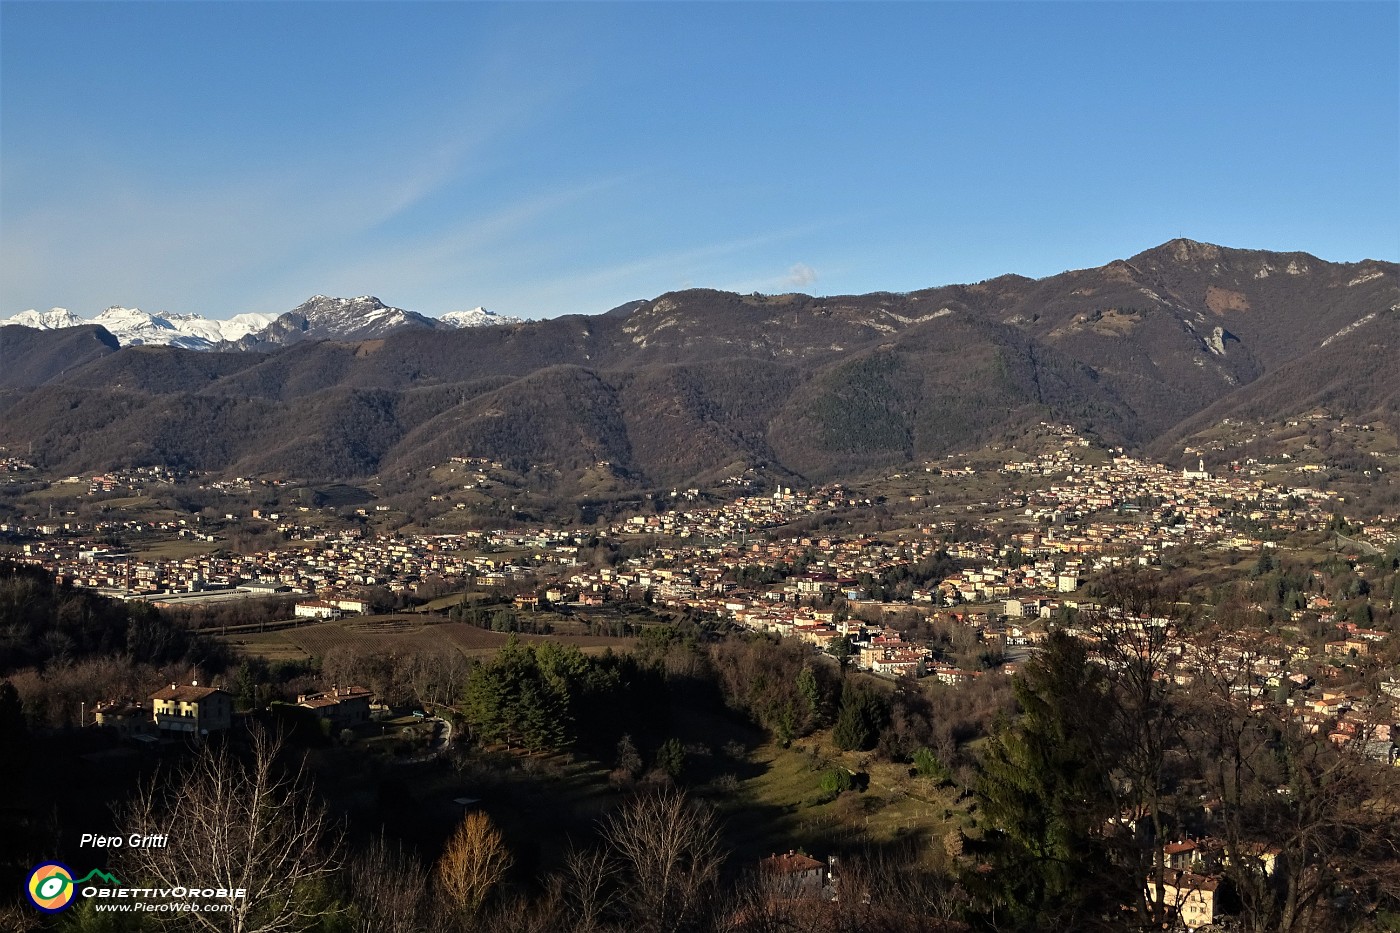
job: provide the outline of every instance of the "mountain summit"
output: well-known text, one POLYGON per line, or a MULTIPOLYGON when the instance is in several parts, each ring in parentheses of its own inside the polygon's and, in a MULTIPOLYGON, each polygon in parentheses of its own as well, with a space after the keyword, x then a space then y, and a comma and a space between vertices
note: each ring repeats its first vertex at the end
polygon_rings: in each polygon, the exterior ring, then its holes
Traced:
POLYGON ((89 323, 79 316, 63 308, 53 308, 46 312, 41 312, 31 309, 15 315, 8 319, 0 320, 0 325, 13 324, 40 330, 48 330, 78 326, 89 323))
POLYGON ((253 350, 266 351, 307 340, 355 340, 379 338, 404 329, 452 330, 524 323, 518 318, 501 316, 482 308, 450 312, 438 319, 386 305, 376 297, 337 298, 317 294, 283 315, 243 313, 226 320, 211 320, 196 314, 152 314, 138 309, 112 306, 90 320, 58 307, 45 312, 29 310, 0 321, 0 325, 17 325, 40 330, 52 330, 94 324, 104 327, 123 346, 170 346, 192 350, 253 350))
POLYGON ((470 310, 448 312, 437 318, 440 323, 456 328, 465 328, 487 326, 502 324, 517 324, 524 323, 520 318, 502 316, 479 306, 470 310))
POLYGON ((235 348, 265 350, 307 340, 353 340, 378 338, 405 328, 437 328, 437 322, 418 313, 388 306, 376 297, 336 298, 318 294, 280 316, 266 327, 235 342, 235 348))
POLYGON ((94 324, 101 326, 114 336, 122 346, 149 345, 178 347, 183 349, 208 350, 226 341, 233 341, 269 325, 274 319, 272 315, 250 313, 238 315, 227 321, 211 320, 195 314, 159 315, 132 308, 114 306, 108 308, 89 321, 63 308, 54 308, 47 312, 27 311, 0 321, 0 325, 12 324, 43 330, 52 330, 94 324))
POLYGON ((200 354, 112 347, 100 337, 15 327, 0 335, 0 444, 43 447, 51 467, 72 473, 142 462, 178 462, 194 469, 318 477, 363 477, 390 470, 417 471, 460 455, 557 470, 559 490, 584 489, 599 462, 636 488, 703 482, 756 465, 817 480, 933 458, 1013 436, 1042 421, 1068 424, 1107 443, 1140 449, 1170 441, 1202 414, 1294 418, 1315 405, 1400 428, 1390 394, 1400 320, 1400 266, 1387 262, 1332 263, 1302 252, 1243 250, 1179 240, 1100 266, 1034 279, 1013 275, 910 292, 836 296, 738 294, 705 288, 674 292, 600 313, 459 330, 453 321, 508 321, 483 311, 436 319, 386 306, 379 299, 314 297, 237 344, 266 352, 200 354))
POLYGON ((282 315, 265 328, 232 343, 230 349, 265 350, 309 340, 328 340, 351 341, 381 338, 400 331, 457 329, 521 323, 519 319, 499 316, 480 307, 466 311, 449 312, 438 319, 387 305, 373 295, 346 299, 316 295, 289 312, 282 315))

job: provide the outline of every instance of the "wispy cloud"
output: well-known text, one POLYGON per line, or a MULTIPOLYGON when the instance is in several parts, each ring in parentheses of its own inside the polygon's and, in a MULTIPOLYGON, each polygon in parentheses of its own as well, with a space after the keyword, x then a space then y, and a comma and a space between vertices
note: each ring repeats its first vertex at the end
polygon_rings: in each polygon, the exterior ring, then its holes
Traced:
POLYGON ((792 240, 822 229, 826 225, 806 225, 761 233, 683 249, 654 254, 624 263, 616 264, 579 275, 559 279, 551 283, 552 287, 590 288, 662 275, 669 279, 668 287, 679 287, 690 281, 704 281, 694 276, 694 267, 718 259, 792 240))
POLYGON ((774 273, 770 271, 756 270, 751 275, 729 280, 718 286, 726 290, 743 293, 755 292, 772 294, 794 291, 809 291, 818 281, 820 277, 816 270, 806 263, 799 262, 790 266, 785 273, 774 273))
MULTIPOLYGON (((327 289, 346 291, 378 290, 386 300, 412 304, 408 294, 456 294, 446 302, 452 306, 480 303, 474 290, 499 274, 496 267, 507 262, 520 265, 535 248, 521 244, 535 241, 557 221, 558 217, 625 183, 624 177, 597 180, 521 198, 485 214, 467 217, 446 229, 385 242, 372 236, 348 250, 336 250, 333 259, 322 265, 313 263, 298 274, 310 274, 327 289), (404 290, 400 296, 392 292, 397 288, 404 290)), ((438 314, 451 308, 419 306, 413 309, 438 314)))
POLYGON ((487 60, 457 97, 420 116, 401 138, 364 140, 363 149, 332 153, 310 146, 301 161, 259 161, 253 152, 241 166, 191 181, 152 175, 149 165, 130 165, 96 155, 76 157, 53 176, 65 182, 18 187, 23 159, 7 159, 4 182, 5 214, 0 230, 0 315, 61 302, 89 314, 112 302, 140 304, 152 310, 193 311, 220 316, 246 310, 283 311, 287 293, 301 295, 321 278, 373 260, 367 239, 392 244, 386 266, 403 265, 410 274, 423 274, 433 257, 446 261, 481 242, 548 212, 552 203, 582 196, 574 190, 519 201, 430 243, 403 239, 416 214, 453 186, 470 186, 501 158, 500 147, 537 120, 566 85, 522 75, 517 62, 487 60), (425 257, 410 265, 411 253, 425 257))
POLYGON ((518 284, 510 288, 507 303, 497 302, 500 311, 527 316, 550 316, 565 313, 595 313, 627 300, 652 297, 667 291, 698 287, 710 287, 736 291, 784 291, 791 275, 816 276, 809 266, 798 264, 780 276, 754 276, 751 281, 736 283, 730 279, 736 265, 753 266, 753 258, 831 227, 825 222, 777 229, 688 247, 643 254, 628 261, 518 284))
POLYGON ((786 283, 797 288, 808 288, 818 280, 818 274, 813 268, 805 263, 800 262, 795 264, 789 269, 786 279, 786 283))

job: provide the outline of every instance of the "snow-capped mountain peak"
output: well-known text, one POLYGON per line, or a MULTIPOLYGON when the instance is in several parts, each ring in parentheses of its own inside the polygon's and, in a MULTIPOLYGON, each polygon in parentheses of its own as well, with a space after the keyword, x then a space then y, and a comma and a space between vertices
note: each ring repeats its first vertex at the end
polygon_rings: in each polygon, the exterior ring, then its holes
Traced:
POLYGON ((232 341, 265 328, 275 320, 277 315, 253 312, 246 312, 232 317, 226 320, 211 322, 219 325, 222 339, 232 341))
POLYGON ((0 325, 12 324, 44 330, 48 330, 81 325, 89 322, 64 308, 53 308, 46 312, 41 312, 31 309, 17 314, 7 319, 0 320, 0 325))
POLYGON ((346 299, 317 295, 292 310, 291 315, 304 317, 308 325, 307 330, 325 331, 325 337, 357 337, 380 336, 380 332, 410 324, 428 324, 427 319, 417 313, 385 305, 379 298, 369 295, 346 299))
POLYGON ((446 312, 437 319, 442 323, 457 329, 473 327, 523 323, 519 318, 501 316, 481 306, 467 310, 446 312))
POLYGON ((438 323, 414 312, 388 306, 374 296, 361 296, 354 298, 338 298, 317 294, 290 311, 279 316, 266 326, 238 339, 234 345, 240 349, 267 349, 307 340, 357 340, 378 338, 401 329, 421 328, 434 329, 438 323))
POLYGON ((94 318, 92 322, 101 324, 110 330, 114 327, 121 328, 141 329, 174 330, 174 325, 164 317, 148 313, 136 308, 113 306, 106 309, 94 318))
POLYGON ((402 329, 450 329, 522 323, 519 319, 500 316, 483 308, 451 312, 438 319, 387 305, 374 296, 338 298, 317 294, 285 314, 243 313, 226 320, 207 319, 197 313, 153 314, 134 308, 111 306, 90 320, 58 307, 47 312, 25 311, 0 321, 0 325, 14 324, 41 329, 52 329, 90 324, 102 325, 123 345, 164 345, 196 350, 269 349, 307 339, 356 340, 379 338, 402 329))
POLYGON ((91 322, 102 326, 115 336, 123 346, 136 345, 156 345, 173 346, 189 349, 208 349, 211 344, 208 338, 198 333, 196 323, 207 324, 206 320, 196 315, 176 315, 170 318, 145 312, 139 309, 113 306, 103 311, 91 322))
POLYGON ((85 319, 65 309, 55 308, 47 312, 25 311, 4 320, 0 320, 0 324, 14 324, 41 329, 53 329, 91 324, 100 325, 110 332, 122 346, 139 345, 175 346, 187 349, 208 350, 221 341, 232 341, 266 327, 275 319, 274 315, 254 313, 240 314, 226 321, 208 319, 194 313, 161 315, 149 313, 136 308, 111 306, 92 319, 85 319))

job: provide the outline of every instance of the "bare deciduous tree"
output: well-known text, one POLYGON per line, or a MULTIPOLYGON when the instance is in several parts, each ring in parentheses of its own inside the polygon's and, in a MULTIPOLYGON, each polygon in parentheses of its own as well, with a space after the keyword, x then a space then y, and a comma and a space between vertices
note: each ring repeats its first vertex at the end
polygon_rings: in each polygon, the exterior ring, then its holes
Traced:
POLYGON ((401 847, 391 847, 381 836, 350 860, 346 868, 347 885, 358 910, 354 926, 361 933, 418 933, 422 928, 421 918, 427 899, 427 877, 417 859, 405 853, 401 847))
POLYGON ((605 919, 616 898, 614 887, 618 867, 606 849, 582 850, 573 848, 566 857, 561 889, 561 896, 572 921, 571 928, 577 933, 592 933, 603 928, 605 919))
POLYGON ((457 651, 448 649, 436 651, 420 651, 406 656, 400 660, 400 669, 405 680, 420 704, 436 706, 448 706, 461 696, 470 668, 469 661, 457 651))
POLYGON ((29 905, 12 904, 0 908, 0 928, 15 933, 30 933, 40 928, 42 916, 29 905))
POLYGON ((226 750, 206 746, 163 785, 149 785, 126 812, 124 832, 143 835, 166 834, 166 846, 125 848, 122 869, 128 885, 170 889, 194 887, 245 891, 247 896, 227 898, 231 911, 155 914, 156 920, 212 933, 280 933, 305 929, 322 920, 329 908, 319 885, 333 872, 341 838, 312 796, 303 769, 283 771, 276 760, 282 747, 279 740, 260 732, 254 736, 252 760, 240 763, 226 750))
POLYGON ((603 836, 622 864, 624 882, 621 890, 635 929, 649 931, 679 931, 697 927, 711 908, 715 884, 723 859, 718 828, 709 811, 691 803, 682 792, 665 792, 637 797, 612 815, 604 825, 603 836))
POLYGON ((1223 846, 1223 872, 1233 883, 1241 904, 1239 927, 1252 933, 1308 933, 1348 927, 1350 921, 1337 910, 1347 902, 1332 895, 1345 888, 1382 901, 1400 898, 1400 771, 1365 754, 1373 738, 1371 728, 1360 728, 1342 747, 1335 744, 1325 728, 1314 732, 1275 709, 1257 703, 1261 692, 1249 677, 1256 645, 1254 638, 1234 634, 1227 648, 1203 654, 1201 679, 1193 693, 1191 748, 1206 786, 1220 803, 1215 831, 1223 846))
POLYGON ((828 933, 834 925, 835 908, 831 903, 819 898, 813 898, 796 875, 761 870, 748 872, 730 894, 716 924, 716 929, 725 933, 828 933))

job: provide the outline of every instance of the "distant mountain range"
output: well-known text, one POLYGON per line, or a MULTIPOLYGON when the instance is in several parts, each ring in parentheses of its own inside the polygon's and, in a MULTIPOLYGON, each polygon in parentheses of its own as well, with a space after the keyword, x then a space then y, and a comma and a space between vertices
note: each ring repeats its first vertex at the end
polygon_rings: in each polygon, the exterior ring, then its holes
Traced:
POLYGON ((186 349, 207 350, 223 342, 235 340, 266 327, 276 319, 274 315, 245 313, 226 321, 210 320, 194 314, 157 316, 140 310, 113 306, 91 319, 85 319, 63 308, 54 308, 46 312, 26 311, 7 319, 0 319, 0 326, 11 324, 46 330, 52 330, 91 325, 101 326, 114 336, 122 346, 143 345, 175 346, 186 349))
POLYGON ((383 336, 401 328, 447 329, 521 323, 519 319, 499 316, 482 308, 451 312, 435 318, 387 306, 372 296, 341 300, 318 295, 281 316, 257 313, 239 314, 227 320, 209 320, 197 314, 156 315, 136 309, 110 307, 89 321, 61 307, 45 312, 30 310, 0 321, 0 325, 18 325, 47 331, 93 324, 105 328, 123 346, 169 346, 200 351, 238 349, 268 350, 303 340, 327 339, 342 340, 383 336))
POLYGON ((1008 275, 974 284, 852 296, 745 295, 694 288, 627 304, 605 313, 458 330, 371 299, 314 298, 264 327, 196 354, 176 347, 127 346, 92 324, 46 331, 17 326, 0 328, 0 445, 33 445, 46 465, 69 472, 151 461, 196 469, 313 479, 408 475, 456 455, 489 457, 536 470, 553 494, 586 495, 601 484, 639 489, 709 481, 755 465, 798 478, 839 478, 1011 438, 1040 421, 1065 422, 1104 441, 1170 457, 1200 418, 1285 416, 1322 403, 1355 418, 1383 421, 1400 432, 1400 274, 1390 262, 1331 263, 1305 254, 1234 249, 1175 239, 1125 260, 1039 279, 1008 275))

